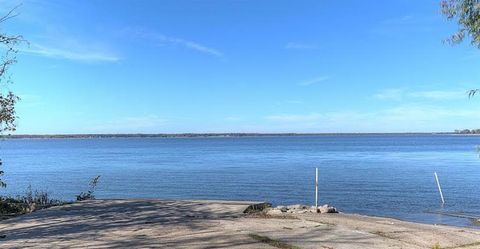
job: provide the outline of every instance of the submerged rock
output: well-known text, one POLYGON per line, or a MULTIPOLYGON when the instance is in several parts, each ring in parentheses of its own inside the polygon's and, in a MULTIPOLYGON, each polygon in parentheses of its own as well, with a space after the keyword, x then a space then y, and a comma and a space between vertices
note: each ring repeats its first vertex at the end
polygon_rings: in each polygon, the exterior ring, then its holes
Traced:
POLYGON ((472 223, 476 225, 480 225, 480 218, 474 218, 476 219, 472 219, 472 223))

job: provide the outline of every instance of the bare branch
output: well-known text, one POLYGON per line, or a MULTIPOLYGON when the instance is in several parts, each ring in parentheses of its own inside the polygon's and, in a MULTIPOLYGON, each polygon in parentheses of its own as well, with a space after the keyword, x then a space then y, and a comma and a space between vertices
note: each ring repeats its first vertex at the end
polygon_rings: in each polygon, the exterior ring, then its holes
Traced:
MULTIPOLYGON (((15 131, 17 117, 15 108, 16 104, 19 99, 17 96, 10 91, 6 91, 0 88, 0 134, 6 132, 15 131)), ((7 74, 9 67, 17 62, 16 57, 16 53, 18 52, 17 47, 21 42, 26 42, 21 35, 10 35, 3 33, 0 36, 0 46, 6 47, 6 51, 4 53, 0 58, 0 81, 6 80, 7 84, 8 83, 12 82, 7 74)), ((6 21, 18 15, 14 13, 22 4, 16 6, 12 9, 5 15, 0 18, 0 24, 2 24, 6 21)))
POLYGON ((21 4, 20 4, 16 6, 10 10, 7 14, 0 18, 0 23, 12 18, 18 16, 18 13, 15 13, 14 15, 14 11, 19 8, 19 7, 23 5, 21 4))
POLYGON ((477 94, 480 89, 473 89, 471 90, 470 90, 466 93, 468 93, 468 97, 471 98, 473 97, 477 94))

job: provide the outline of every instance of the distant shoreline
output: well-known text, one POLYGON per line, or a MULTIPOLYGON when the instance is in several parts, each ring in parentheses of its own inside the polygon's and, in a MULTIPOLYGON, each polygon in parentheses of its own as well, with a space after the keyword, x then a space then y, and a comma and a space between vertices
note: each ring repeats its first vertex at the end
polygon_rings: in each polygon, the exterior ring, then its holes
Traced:
POLYGON ((136 134, 45 134, 41 135, 29 134, 24 134, 4 135, 0 138, 7 139, 38 139, 61 138, 192 138, 199 137, 197 138, 216 137, 290 137, 313 136, 379 136, 392 135, 401 136, 416 135, 420 136, 435 135, 467 135, 471 136, 480 135, 480 134, 464 134, 452 132, 413 132, 409 133, 166 133, 146 134, 142 133, 136 134))

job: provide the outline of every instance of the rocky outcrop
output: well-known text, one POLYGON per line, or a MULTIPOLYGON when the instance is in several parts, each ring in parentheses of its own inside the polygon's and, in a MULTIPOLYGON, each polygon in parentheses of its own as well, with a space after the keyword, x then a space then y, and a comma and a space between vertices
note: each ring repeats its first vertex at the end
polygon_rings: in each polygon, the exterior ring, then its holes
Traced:
POLYGON ((264 211, 264 210, 272 207, 272 204, 270 203, 265 202, 263 203, 256 203, 248 206, 246 210, 244 210, 244 213, 247 214, 255 213, 259 212, 264 211))
POLYGON ((278 206, 274 208, 269 208, 265 209, 266 214, 269 215, 275 216, 287 214, 292 214, 311 213, 338 213, 338 211, 333 207, 326 204, 322 206, 320 206, 317 210, 314 206, 310 207, 305 205, 297 204, 296 205, 282 206, 278 206))
POLYGON ((326 204, 320 207, 319 208, 319 212, 322 213, 338 213, 338 212, 335 207, 330 206, 326 204))

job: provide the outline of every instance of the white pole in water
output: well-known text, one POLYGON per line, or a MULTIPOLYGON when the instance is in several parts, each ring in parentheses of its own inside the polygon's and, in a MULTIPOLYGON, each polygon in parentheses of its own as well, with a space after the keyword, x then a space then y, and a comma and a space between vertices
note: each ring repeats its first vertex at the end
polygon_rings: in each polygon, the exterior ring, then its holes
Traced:
POLYGON ((440 195, 442 203, 443 204, 445 203, 441 187, 439 181, 438 176, 436 172, 434 172, 435 177, 437 185, 440 195))
POLYGON ((315 184, 315 207, 317 211, 318 209, 318 166, 316 169, 315 184))

